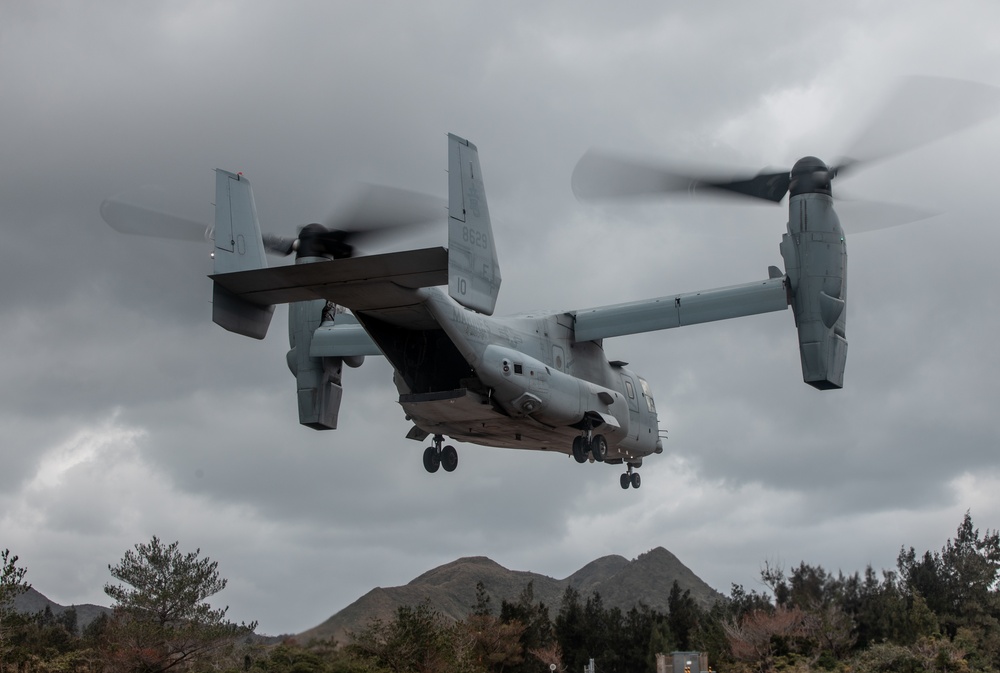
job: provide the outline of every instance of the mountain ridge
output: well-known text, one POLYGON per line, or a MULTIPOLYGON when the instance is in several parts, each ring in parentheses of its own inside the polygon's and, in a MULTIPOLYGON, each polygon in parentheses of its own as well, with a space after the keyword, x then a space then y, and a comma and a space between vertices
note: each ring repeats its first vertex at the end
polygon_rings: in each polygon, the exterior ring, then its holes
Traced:
POLYGON ((82 632, 85 627, 103 614, 112 615, 112 610, 106 607, 92 604, 82 604, 67 606, 60 605, 45 596, 33 588, 29 589, 13 599, 13 607, 15 611, 25 614, 36 614, 44 611, 47 607, 54 616, 58 617, 71 608, 76 610, 77 616, 77 626, 78 632, 82 632))
POLYGON ((448 619, 461 620, 470 614, 477 601, 476 586, 481 582, 489 597, 495 614, 503 601, 516 602, 527 586, 531 585, 534 603, 543 603, 553 616, 557 613, 566 589, 578 590, 582 601, 595 593, 599 593, 605 606, 628 610, 641 603, 666 614, 668 597, 674 581, 702 607, 707 608, 724 596, 702 580, 673 554, 662 547, 656 547, 631 561, 619 555, 609 555, 593 560, 565 578, 559 579, 528 571, 511 570, 484 556, 463 557, 428 570, 402 586, 372 589, 320 624, 297 635, 301 642, 330 639, 343 643, 349 640, 349 633, 361 630, 373 619, 391 620, 399 607, 426 604, 448 619))

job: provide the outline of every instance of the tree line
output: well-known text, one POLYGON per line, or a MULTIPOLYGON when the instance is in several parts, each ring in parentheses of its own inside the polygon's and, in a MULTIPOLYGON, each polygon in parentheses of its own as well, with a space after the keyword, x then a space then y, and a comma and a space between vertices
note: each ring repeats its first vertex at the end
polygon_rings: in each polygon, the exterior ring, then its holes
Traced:
POLYGON ((568 587, 557 606, 536 601, 529 583, 517 600, 495 603, 481 582, 467 618, 457 621, 446 618, 427 603, 399 607, 390 619, 373 619, 342 643, 328 640, 301 643, 290 637, 272 645, 253 637, 254 624, 233 624, 204 601, 225 587, 215 563, 157 540, 134 547, 110 572, 119 583, 104 587, 115 602, 113 614, 78 633, 73 614, 15 615, 9 608, 13 596, 27 587, 16 557, 4 551, 0 602, 0 671, 254 671, 258 673, 547 673, 552 669, 579 672, 592 659, 600 673, 655 671, 655 654, 676 651, 705 651, 714 670, 741 673, 776 671, 929 672, 1000 671, 1000 533, 988 530, 981 535, 967 512, 955 535, 937 552, 900 549, 895 569, 843 575, 804 562, 788 570, 765 563, 759 591, 733 585, 728 597, 705 609, 674 581, 664 614, 641 603, 627 610, 605 605, 599 593, 585 596, 568 587))
POLYGON ((55 616, 49 607, 34 615, 17 613, 13 608, 14 599, 31 588, 25 577, 27 569, 18 565, 19 558, 6 549, 0 555, 0 673, 68 672, 149 673, 168 671, 246 670, 250 666, 255 622, 237 624, 225 619, 228 608, 214 609, 205 601, 227 586, 214 561, 200 557, 200 550, 182 554, 177 543, 165 544, 155 536, 147 543, 136 544, 116 565, 108 565, 113 581, 105 585, 104 592, 115 601, 111 615, 103 614, 80 630, 75 607, 55 616))

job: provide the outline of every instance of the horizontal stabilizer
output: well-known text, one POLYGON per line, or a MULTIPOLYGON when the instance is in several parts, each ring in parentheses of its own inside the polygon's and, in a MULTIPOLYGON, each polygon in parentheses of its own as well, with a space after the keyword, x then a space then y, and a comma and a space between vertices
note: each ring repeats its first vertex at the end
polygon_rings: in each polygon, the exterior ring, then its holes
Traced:
POLYGON ((235 296, 258 305, 265 305, 321 299, 331 301, 355 311, 375 310, 413 303, 413 289, 443 285, 448 283, 448 251, 439 247, 311 263, 265 268, 212 275, 212 279, 235 296))

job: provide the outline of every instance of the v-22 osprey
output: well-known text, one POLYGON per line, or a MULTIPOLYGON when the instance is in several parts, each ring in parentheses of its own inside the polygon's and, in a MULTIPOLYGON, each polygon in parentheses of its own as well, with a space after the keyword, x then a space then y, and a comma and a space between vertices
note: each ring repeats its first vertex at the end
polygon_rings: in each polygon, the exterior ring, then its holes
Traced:
POLYGON ((422 456, 427 472, 456 470, 459 453, 445 438, 486 446, 560 452, 578 461, 622 465, 621 488, 639 488, 642 459, 663 452, 663 442, 651 387, 625 362, 606 358, 603 339, 794 308, 804 381, 819 389, 842 388, 847 349, 845 334, 846 252, 844 236, 832 204, 828 179, 817 178, 817 160, 805 158, 787 175, 790 194, 788 230, 780 244, 786 271, 771 267, 766 279, 741 285, 599 307, 531 315, 493 317, 501 276, 477 147, 468 140, 448 134, 448 246, 355 257, 347 235, 316 224, 305 226, 294 240, 262 235, 249 180, 244 175, 217 169, 214 235, 213 321, 228 330, 261 340, 265 335, 276 303, 289 303, 289 367, 296 380, 300 424, 317 430, 336 429, 343 390, 343 366, 358 367, 367 356, 384 356, 391 365, 399 403, 412 426, 406 438, 429 443, 422 456), (295 253, 295 265, 268 267, 265 252, 295 253))

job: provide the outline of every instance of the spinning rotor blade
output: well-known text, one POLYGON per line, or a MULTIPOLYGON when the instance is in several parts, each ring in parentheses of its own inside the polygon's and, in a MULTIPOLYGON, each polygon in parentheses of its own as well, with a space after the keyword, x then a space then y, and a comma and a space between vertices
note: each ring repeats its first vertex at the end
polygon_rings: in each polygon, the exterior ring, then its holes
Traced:
POLYGON ((282 256, 286 256, 290 254, 295 250, 298 239, 294 238, 284 237, 268 233, 262 233, 262 242, 266 252, 282 256))
POLYGON ((980 83, 948 78, 921 76, 905 77, 879 106, 870 121, 858 135, 844 156, 832 170, 834 174, 886 159, 920 147, 983 122, 1000 113, 1000 89, 980 83))
POLYGON ((726 177, 709 175, 707 171, 700 174, 664 166, 658 166, 591 150, 579 160, 572 177, 572 188, 576 196, 583 199, 627 197, 677 193, 696 195, 700 191, 712 191, 718 194, 730 194, 766 200, 777 203, 781 201, 788 189, 790 178, 789 171, 768 169, 756 175, 726 177))
POLYGON ((411 191, 379 185, 366 184, 359 187, 345 205, 339 208, 322 224, 312 224, 301 227, 297 239, 268 234, 263 236, 265 250, 284 256, 298 251, 301 256, 328 256, 336 259, 354 256, 354 245, 361 243, 370 244, 380 239, 385 239, 402 230, 444 218, 446 214, 446 205, 443 199, 411 191))
MULTIPOLYGON (((657 166, 623 157, 590 151, 578 162, 572 178, 573 191, 578 198, 589 199, 680 193, 696 195, 700 192, 728 193, 780 203, 796 178, 816 186, 825 183, 829 194, 829 182, 840 173, 903 153, 970 127, 1000 113, 1000 89, 988 85, 946 78, 915 76, 904 79, 890 94, 852 144, 845 158, 830 167, 815 157, 801 158, 791 172, 767 169, 756 175, 729 177, 704 171, 657 166)), ((895 222, 906 217, 906 207, 900 207, 898 214, 889 218, 895 222)))
POLYGON ((111 197, 103 201, 100 207, 102 219, 115 230, 122 233, 169 239, 203 242, 211 239, 212 227, 208 224, 131 204, 111 197))
POLYGON ((390 234, 400 229, 441 220, 446 217, 446 204, 444 199, 412 191, 375 184, 362 184, 346 204, 334 211, 323 224, 329 229, 342 231, 348 234, 353 242, 376 239, 390 234))
POLYGON ((894 227, 912 223, 931 218, 943 214, 939 211, 904 204, 865 200, 856 200, 840 196, 837 209, 841 216, 841 223, 845 232, 852 234, 865 233, 894 227))

